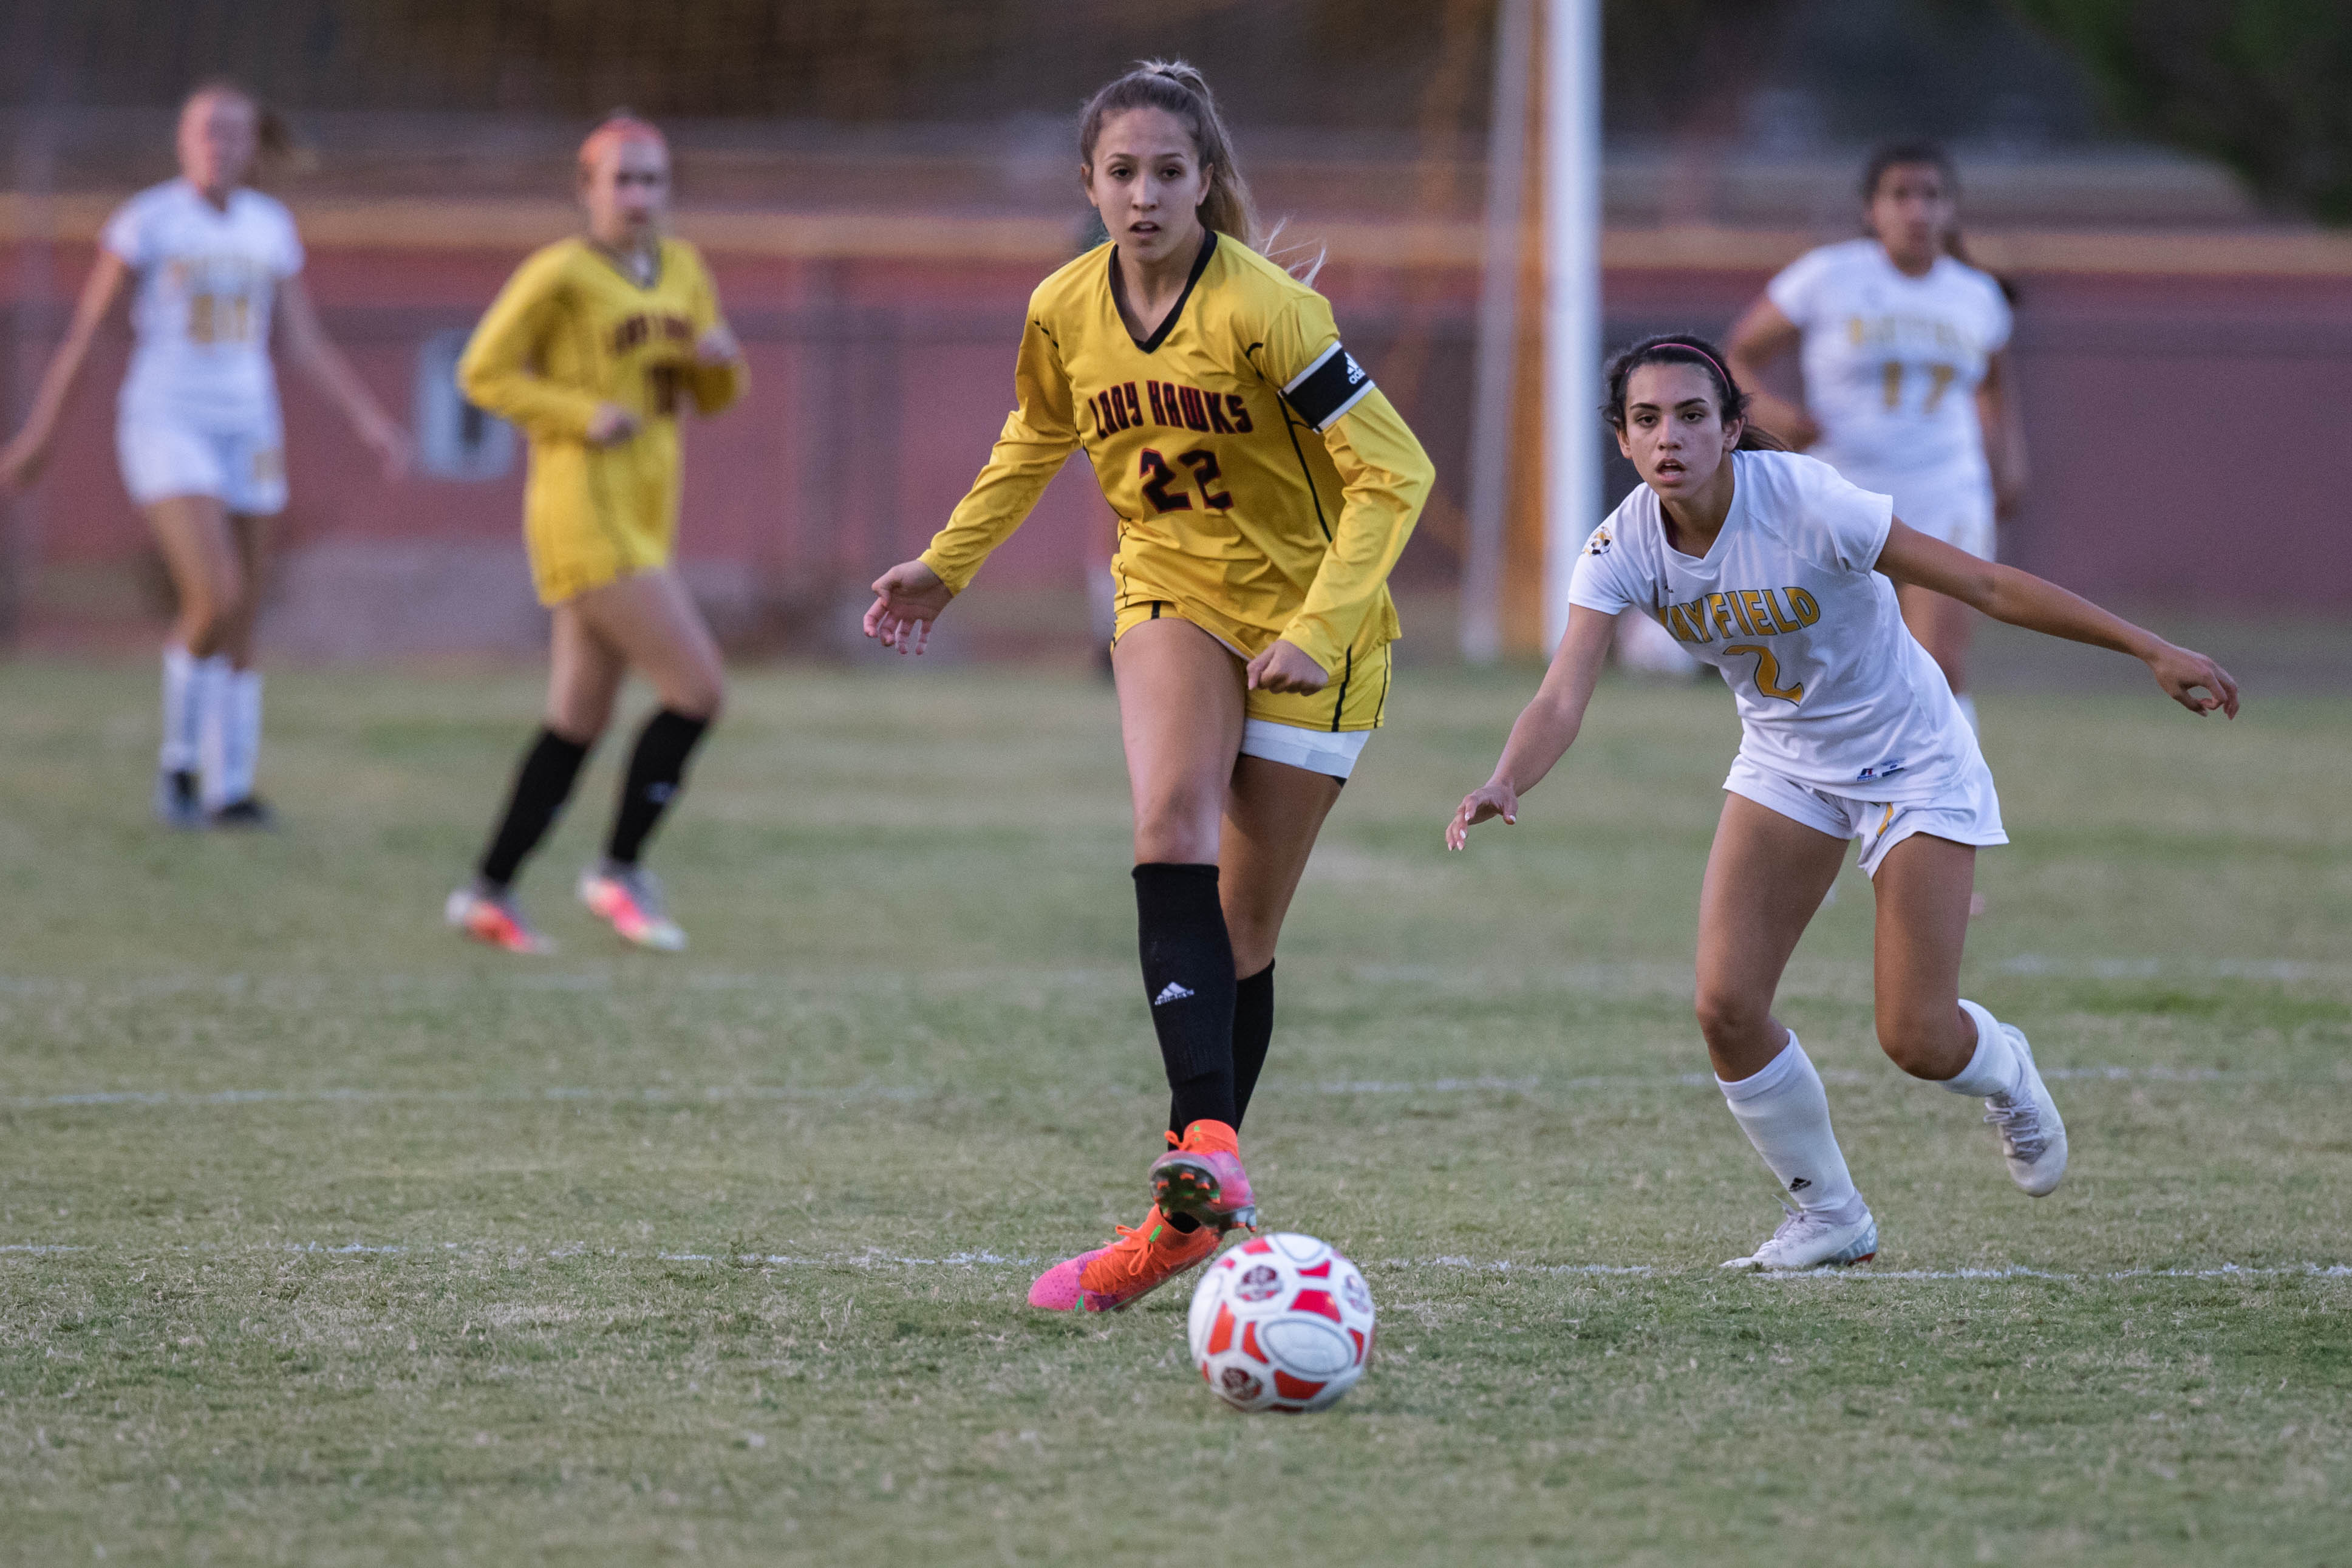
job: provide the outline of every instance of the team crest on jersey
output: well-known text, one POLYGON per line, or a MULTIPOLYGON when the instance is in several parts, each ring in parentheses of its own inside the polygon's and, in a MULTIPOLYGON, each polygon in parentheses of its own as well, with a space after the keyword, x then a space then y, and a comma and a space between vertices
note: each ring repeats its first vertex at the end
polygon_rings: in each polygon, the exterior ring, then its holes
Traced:
POLYGON ((1583 552, 1588 555, 1599 556, 1606 553, 1613 546, 1613 537, 1608 525, 1604 524, 1595 530, 1589 539, 1583 552))
POLYGON ((1896 759, 1876 765, 1864 768, 1858 773, 1856 782, 1868 782, 1889 778, 1906 770, 1907 764, 1904 760, 1896 759))

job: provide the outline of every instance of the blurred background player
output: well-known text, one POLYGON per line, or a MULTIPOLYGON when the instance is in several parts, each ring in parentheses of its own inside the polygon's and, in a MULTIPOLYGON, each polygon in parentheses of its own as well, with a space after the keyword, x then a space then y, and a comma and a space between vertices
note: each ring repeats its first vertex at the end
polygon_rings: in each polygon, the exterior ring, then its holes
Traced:
POLYGON ((1856 488, 1822 462, 1784 450, 1745 423, 1747 401, 1711 343, 1670 336, 1638 342, 1610 366, 1608 419, 1643 481, 1590 537, 1575 565, 1567 632, 1538 694, 1518 718, 1489 781, 1464 798, 1447 831, 1448 848, 1462 849, 1471 826, 1497 817, 1515 824, 1520 795, 1549 774, 1576 738, 1619 616, 1630 610, 1654 617, 1732 687, 1743 732, 1703 884, 1696 955, 1696 1012, 1717 1079, 1734 1116, 1781 1186, 1788 1217, 1759 1249, 1724 1266, 1780 1270, 1864 1261, 1877 1251, 1879 1232, 1837 1146, 1819 1073, 1772 1008, 1780 974, 1855 837, 1876 899, 1874 980, 1878 1040, 1903 1071, 1984 1101, 2012 1180, 2037 1198, 2057 1186, 2068 1161, 2064 1127, 2022 1033, 1958 993, 1977 847, 2007 843, 1991 774, 1950 690, 1899 616, 1897 584, 1948 595, 2012 625, 2142 658, 2165 693, 2195 713, 2238 710, 2237 687, 2210 658, 2168 643, 2040 578, 1980 560, 1906 525, 1883 496, 1856 488))
POLYGON ((304 253, 291 216, 281 203, 245 185, 261 154, 289 150, 284 123, 239 88, 217 82, 198 89, 183 104, 175 142, 181 176, 136 195, 110 218, 66 336, 48 365, 24 428, 0 456, 0 489, 19 489, 39 472, 95 338, 126 284, 135 288, 131 320, 136 343, 118 402, 117 449, 125 487, 150 521, 178 600, 177 622, 163 654, 163 733, 153 810, 170 826, 268 826, 272 814, 255 794, 263 683, 253 665, 254 623, 274 517, 287 501, 282 422, 270 355, 273 321, 287 352, 341 410, 394 480, 406 471, 409 442, 324 334, 300 278, 304 253))
MULTIPOLYGON (((1864 489, 1889 495, 1907 525, 1987 561, 1996 555, 1996 521, 2012 514, 2025 484, 2026 458, 2008 353, 2012 312, 1999 281, 1967 263, 1957 223, 1958 178, 1953 163, 1938 144, 1915 141, 1883 147, 1867 163, 1861 186, 1867 236, 1814 249, 1781 271, 1731 331, 1728 368, 1755 391, 1753 418, 1795 449, 1809 451, 1864 489), (1769 366, 1792 351, 1798 355, 1804 388, 1802 407, 1764 391, 1769 366)), ((1974 619, 1968 606, 1916 584, 1899 592, 1905 621, 1943 671, 1972 728, 1977 721, 1965 664, 1974 619)))
POLYGON ((971 490, 923 554, 878 578, 865 629, 886 644, 920 652, 931 623, 1025 517, 1066 457, 1082 444, 1119 522, 1113 664, 1136 820, 1134 872, 1143 977, 1172 1096, 1168 1152, 1151 1168, 1154 1205, 1139 1226, 1048 1270, 1032 1287, 1030 1304, 1052 1310, 1119 1309, 1214 1253, 1223 1230, 1255 1215, 1236 1135, 1271 1040, 1276 939, 1320 827, 1384 709, 1397 620, 1386 583, 1433 481, 1431 464, 1401 416, 1342 346, 1327 300, 1258 252, 1262 232, 1206 83, 1189 65, 1148 61, 1097 91, 1080 122, 1081 178, 1110 239, 1049 277, 1034 293, 1016 368, 1018 404, 971 490))
POLYGON ((744 388, 743 359, 697 248, 663 232, 670 191, 670 157, 661 132, 645 121, 616 112, 589 135, 579 151, 578 184, 588 233, 548 246, 522 263, 485 316, 459 363, 459 383, 472 402, 520 426, 530 443, 525 530, 537 594, 551 613, 551 671, 545 724, 525 754, 473 880, 448 898, 446 919, 469 937, 520 953, 548 950, 515 904, 513 879, 563 806, 590 749, 608 726, 625 676, 634 667, 654 685, 661 706, 638 733, 602 859, 584 870, 576 888, 582 901, 631 943, 667 952, 683 948, 686 935, 667 915, 658 884, 638 863, 646 840, 681 786, 689 757, 720 709, 724 686, 719 647, 671 563, 679 496, 680 450, 677 416, 683 396, 708 416, 731 405, 744 388))

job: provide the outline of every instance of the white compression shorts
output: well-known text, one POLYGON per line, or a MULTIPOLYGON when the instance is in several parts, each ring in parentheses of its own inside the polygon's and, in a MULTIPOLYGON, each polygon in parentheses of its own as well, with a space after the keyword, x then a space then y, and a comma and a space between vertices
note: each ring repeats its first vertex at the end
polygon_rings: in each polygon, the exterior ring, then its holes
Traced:
POLYGON ((224 431, 206 430, 184 420, 127 413, 117 420, 117 451, 123 480, 134 503, 143 507, 173 496, 201 495, 216 498, 229 512, 259 517, 283 510, 287 499, 281 434, 274 425, 224 431))
POLYGON ((1944 795, 1916 802, 1874 801, 1820 791, 1741 757, 1736 759, 1723 787, 1802 825, 1834 837, 1861 840, 1860 866, 1872 878, 1890 850, 1907 837, 1922 833, 1968 845, 1985 847, 2008 843, 1992 776, 1981 759, 1944 795))
POLYGON ((1239 752, 1341 779, 1348 779, 1372 730, 1336 731, 1307 729, 1260 719, 1247 719, 1239 752))

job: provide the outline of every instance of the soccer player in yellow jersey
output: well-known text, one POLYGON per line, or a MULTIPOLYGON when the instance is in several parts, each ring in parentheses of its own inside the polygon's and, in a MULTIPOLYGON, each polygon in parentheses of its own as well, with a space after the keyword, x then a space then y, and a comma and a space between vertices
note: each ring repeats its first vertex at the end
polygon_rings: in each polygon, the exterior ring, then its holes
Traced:
POLYGON ((562 807, 589 750, 608 724, 623 679, 633 666, 654 684, 662 705, 638 735, 603 858, 582 874, 579 897, 629 942, 669 952, 686 942, 639 857, 723 699, 719 651, 670 563, 679 494, 678 408, 687 398, 706 416, 727 408, 743 390, 742 356, 696 248, 662 232, 669 190, 669 157, 662 134, 646 121, 615 114, 582 145, 579 179, 588 233, 542 248, 517 269, 478 327, 457 368, 467 397, 522 427, 531 453, 525 530, 537 591, 552 614, 551 679, 545 722, 516 774, 506 810, 469 883, 450 895, 446 918, 467 936, 515 952, 547 950, 513 900, 513 878, 562 807))
POLYGON ((1081 121, 1082 178, 1110 239, 1047 279, 1034 293, 1015 372, 1018 399, 986 468, 926 552, 880 577, 865 628, 885 643, 919 653, 934 619, 1024 519, 1068 454, 1083 448, 1118 520, 1115 674, 1135 809, 1135 869, 1143 979, 1172 1093, 1168 1152, 1151 1168, 1154 1206, 1140 1226, 1049 1270, 1032 1286, 1030 1303, 1055 1310, 1118 1309, 1213 1255, 1223 1230, 1255 1219, 1236 1135, 1271 1038, 1276 938, 1318 831, 1370 731, 1381 723, 1397 622, 1386 583, 1432 485, 1432 466, 1407 426, 1342 346, 1327 301, 1258 252, 1256 219, 1206 84, 1189 65, 1146 62, 1095 94, 1081 121))

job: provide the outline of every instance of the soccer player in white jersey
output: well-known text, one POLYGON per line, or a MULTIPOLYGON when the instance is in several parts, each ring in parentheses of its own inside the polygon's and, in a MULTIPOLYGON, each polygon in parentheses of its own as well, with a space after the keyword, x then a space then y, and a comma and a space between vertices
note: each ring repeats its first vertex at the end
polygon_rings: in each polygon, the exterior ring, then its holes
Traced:
POLYGON ((281 419, 268 346, 274 323, 284 345, 396 479, 406 468, 408 441, 323 332, 299 278, 304 255, 291 217, 281 203, 243 185, 264 149, 286 142, 284 126, 241 89, 218 83, 200 88, 184 102, 176 134, 181 177, 136 195, 110 217, 65 338, 47 367, 25 427, 0 455, 0 489, 17 489, 37 476, 98 331, 126 286, 133 289, 131 320, 136 343, 118 402, 117 450, 126 487, 152 525, 180 602, 176 626, 163 656, 163 734, 154 802, 158 817, 171 826, 268 826, 271 816, 253 789, 260 732, 261 679, 252 661, 257 580, 267 553, 270 520, 286 503, 281 419))
POLYGON ((1899 614, 1898 584, 1940 593, 2011 625, 2131 654, 2147 663, 2162 690, 2194 713, 2238 710, 2236 685, 2210 658, 2172 645, 2040 578, 1982 560, 1906 525, 1886 496, 1860 489, 1822 461, 1781 450, 1744 420, 1747 403, 1713 345, 1686 337, 1645 339, 1610 366, 1607 416, 1643 481, 1590 537, 1575 565, 1566 635, 1536 697, 1519 716, 1490 780, 1464 798, 1446 833, 1454 850, 1479 822, 1517 820, 1520 795, 1546 776, 1575 739, 1621 614, 1651 616, 1732 688, 1743 731, 1703 885, 1697 940, 1696 1016, 1729 1109, 1786 1193, 1789 1217, 1759 1248, 1726 1267, 1791 1268, 1864 1261, 1877 1251, 1877 1228, 1836 1144, 1822 1081, 1792 1033, 1771 1012, 1780 974, 1855 837, 1876 899, 1875 1007, 1879 1043, 1903 1071, 1984 1101, 2013 1180, 2035 1197, 2054 1189, 2067 1164, 2066 1133, 2023 1034, 1957 990, 1978 847, 2006 842, 1992 778, 1951 691, 1899 614))
MULTIPOLYGON (((1936 143, 1909 142, 1885 147, 1870 159, 1862 184, 1866 237, 1816 248, 1781 271, 1731 331, 1727 367, 1756 391, 1752 419, 1789 446, 1820 458, 1864 489, 1889 495, 1908 526, 1987 561, 1995 558, 1996 520, 2012 514, 2025 482, 2025 453, 2008 354, 2012 313, 2000 282, 1967 263, 1957 225, 1958 176, 1948 156, 1936 143), (1793 351, 1800 359, 1806 405, 1798 406, 1762 390, 1767 366, 1793 351)), ((1965 605, 1920 587, 1905 586, 1898 595, 1906 621, 1945 674, 1972 728, 1977 721, 1965 668, 1973 619, 1965 605)))

